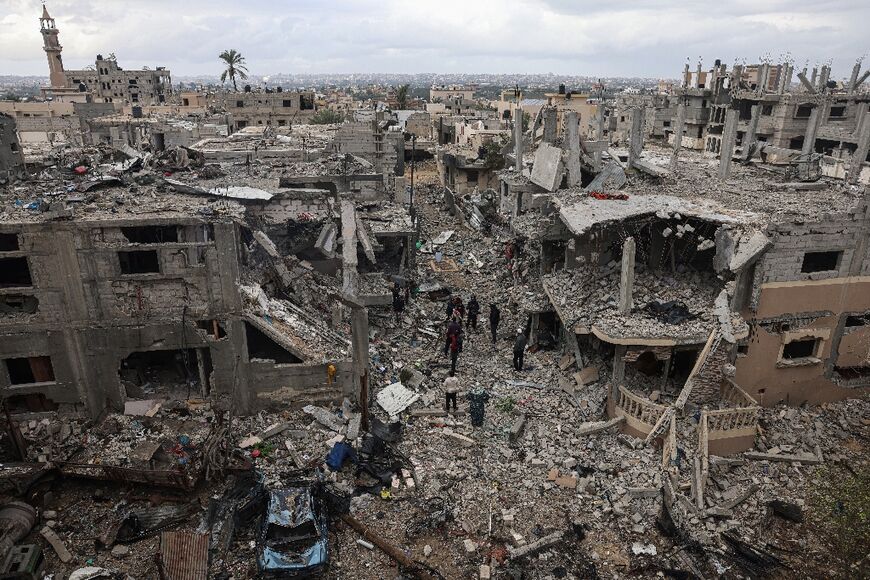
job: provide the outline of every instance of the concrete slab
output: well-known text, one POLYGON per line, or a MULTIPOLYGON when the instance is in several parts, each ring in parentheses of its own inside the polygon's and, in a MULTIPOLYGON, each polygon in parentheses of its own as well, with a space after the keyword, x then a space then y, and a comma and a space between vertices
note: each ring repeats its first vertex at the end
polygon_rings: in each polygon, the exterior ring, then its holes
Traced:
POLYGON ((562 155, 562 150, 545 143, 543 143, 536 152, 531 177, 532 182, 550 191, 556 191, 561 182, 564 169, 561 159, 562 155))

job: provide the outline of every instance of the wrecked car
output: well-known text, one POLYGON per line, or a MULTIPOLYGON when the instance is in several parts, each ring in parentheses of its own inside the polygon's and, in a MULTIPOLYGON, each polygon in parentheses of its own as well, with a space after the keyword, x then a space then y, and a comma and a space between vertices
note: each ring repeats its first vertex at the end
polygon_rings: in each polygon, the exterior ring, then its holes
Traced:
POLYGON ((261 520, 257 534, 257 563, 260 574, 267 578, 306 577, 320 573, 328 563, 328 528, 326 508, 320 496, 320 477, 315 480, 297 480, 280 489, 274 489, 267 492, 266 512, 261 520))

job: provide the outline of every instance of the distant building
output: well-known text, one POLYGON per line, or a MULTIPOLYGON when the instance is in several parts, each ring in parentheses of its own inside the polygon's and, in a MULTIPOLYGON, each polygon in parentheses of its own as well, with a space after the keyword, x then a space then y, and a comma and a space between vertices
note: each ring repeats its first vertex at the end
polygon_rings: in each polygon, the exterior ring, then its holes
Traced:
POLYGON ((474 99, 474 93, 477 86, 469 85, 433 85, 430 89, 430 101, 433 102, 445 101, 454 97, 458 97, 470 101, 474 99))
POLYGON ((60 100, 76 102, 95 101, 140 104, 153 104, 164 103, 172 92, 170 71, 161 66, 155 69, 125 70, 120 67, 113 56, 106 58, 98 54, 93 69, 75 70, 65 70, 62 61, 62 47, 59 42, 59 30, 44 5, 43 12, 39 20, 49 67, 50 86, 42 89, 42 95, 60 100))
POLYGON ((289 126, 295 123, 308 123, 316 111, 315 95, 314 91, 284 91, 279 87, 277 91, 271 92, 238 92, 221 93, 216 96, 216 105, 231 115, 232 119, 232 129, 237 130, 250 126, 289 126))

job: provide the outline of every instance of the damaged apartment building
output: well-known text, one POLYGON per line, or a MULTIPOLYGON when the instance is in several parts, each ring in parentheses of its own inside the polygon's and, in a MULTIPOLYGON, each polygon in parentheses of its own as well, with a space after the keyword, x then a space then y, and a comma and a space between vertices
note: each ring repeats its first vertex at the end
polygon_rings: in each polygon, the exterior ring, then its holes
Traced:
POLYGON ((175 148, 159 156, 125 147, 126 162, 114 163, 110 152, 89 150, 79 174, 50 167, 40 180, 20 182, 5 190, 0 236, 0 386, 10 413, 64 410, 91 417, 141 401, 200 397, 241 413, 355 397, 351 345, 344 327, 350 307, 342 308, 341 275, 354 277, 354 298, 364 304, 389 304, 389 279, 414 263, 415 228, 406 209, 393 201, 405 195, 403 182, 393 174, 399 158, 393 147, 387 157, 379 147, 356 146, 362 156, 332 153, 332 133, 306 161, 268 155, 269 147, 301 146, 301 138, 278 139, 261 134, 240 140, 234 136, 209 138, 197 149, 175 148), (351 240, 342 238, 349 219, 355 231, 351 240), (333 377, 326 372, 330 364, 337 369, 333 377))
MULTIPOLYGON (((582 138, 577 113, 566 114, 558 132, 555 112, 544 108, 526 133, 514 132, 510 167, 498 173, 499 185, 479 196, 496 198, 500 214, 510 216, 514 280, 525 283, 530 345, 557 340, 578 362, 577 383, 606 385, 607 411, 628 433, 650 441, 672 432, 688 406, 703 412, 702 431, 710 453, 728 454, 752 448, 761 406, 817 404, 856 396, 870 387, 870 355, 867 350, 870 304, 865 279, 870 272, 870 214, 862 185, 804 170, 802 159, 748 155, 741 164, 736 139, 716 157, 709 151, 680 150, 682 145, 645 147, 644 106, 629 111, 634 120, 627 150, 610 145, 601 122, 595 139, 582 138)), ((481 201, 467 197, 457 210, 478 228, 481 201)), ((747 89, 740 87, 729 97, 736 108, 747 89)), ((815 128, 804 125, 804 136, 812 141, 815 128)), ((739 111, 728 109, 727 118, 735 119, 739 111)), ((863 97, 850 97, 859 107, 863 97)))
POLYGON ((682 147, 718 154, 726 141, 732 140, 741 159, 745 160, 757 155, 770 162, 804 160, 801 164, 803 171, 809 165, 818 166, 823 175, 867 183, 870 177, 861 171, 870 154, 870 124, 867 120, 870 107, 870 93, 862 89, 870 71, 862 71, 862 61, 855 62, 847 82, 831 81, 829 65, 797 72, 791 63, 728 66, 717 60, 711 70, 703 70, 701 63, 694 72, 686 65, 680 86, 673 88, 666 94, 620 96, 609 124, 615 141, 626 142, 631 131, 632 111, 642 107, 646 110, 644 129, 646 137, 672 144, 679 132, 682 147))

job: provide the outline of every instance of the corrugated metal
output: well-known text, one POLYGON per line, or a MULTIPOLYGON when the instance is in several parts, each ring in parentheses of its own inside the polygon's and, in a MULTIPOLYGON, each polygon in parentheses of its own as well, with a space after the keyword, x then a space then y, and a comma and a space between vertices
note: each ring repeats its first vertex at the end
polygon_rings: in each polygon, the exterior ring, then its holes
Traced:
POLYGON ((195 532, 163 532, 161 536, 160 551, 160 559, 166 580, 207 580, 208 572, 208 557, 209 535, 195 532))

